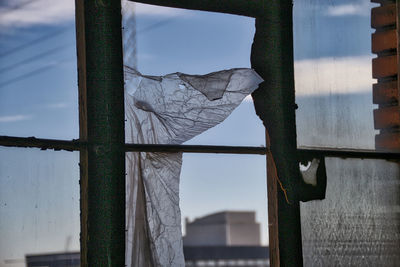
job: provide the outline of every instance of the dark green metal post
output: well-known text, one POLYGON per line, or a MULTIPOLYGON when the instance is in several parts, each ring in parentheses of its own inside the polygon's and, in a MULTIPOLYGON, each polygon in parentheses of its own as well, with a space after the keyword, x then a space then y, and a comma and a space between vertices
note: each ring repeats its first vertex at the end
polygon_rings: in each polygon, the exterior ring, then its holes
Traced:
POLYGON ((82 141, 87 141, 88 145, 87 150, 81 153, 81 242, 82 266, 125 266, 125 182, 124 121, 124 92, 121 24, 121 0, 76 0, 77 41, 80 97, 80 136, 82 141))
MULTIPOLYGON (((302 247, 298 191, 299 179, 299 170, 296 151, 295 99, 293 55, 292 6, 292 0, 265 0, 263 5, 264 15, 256 18, 256 31, 251 56, 252 66, 265 80, 253 95, 256 111, 262 120, 269 134, 271 151, 276 165, 277 175, 274 179, 268 178, 269 194, 268 198, 272 200, 278 198, 274 203, 269 200, 269 205, 275 205, 275 207, 269 207, 269 219, 271 224, 276 223, 275 230, 270 237, 270 246, 277 245, 273 253, 278 254, 270 266, 302 266, 302 247), (288 201, 286 198, 284 192, 280 187, 277 178, 280 180, 287 193, 288 201), (271 245, 271 237, 274 243, 271 245), (274 183, 275 187, 270 185, 274 183)), ((269 161, 268 175, 273 174, 272 166, 269 161)))

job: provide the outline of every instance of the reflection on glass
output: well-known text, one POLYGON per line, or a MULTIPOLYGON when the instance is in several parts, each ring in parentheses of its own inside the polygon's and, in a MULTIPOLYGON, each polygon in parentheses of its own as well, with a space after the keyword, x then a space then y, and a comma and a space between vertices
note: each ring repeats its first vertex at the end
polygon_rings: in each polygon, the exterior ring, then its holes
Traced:
MULTIPOLYGON (((310 146, 363 149, 375 149, 374 139, 377 132, 374 128, 372 94, 372 84, 376 82, 372 78, 371 63, 374 56, 371 52, 371 8, 377 5, 368 0, 337 0, 329 1, 307 0, 294 1, 294 40, 296 95, 296 101, 299 107, 296 114, 298 139, 298 146, 310 146)), ((397 266, 400 259, 400 197, 399 164, 381 160, 373 160, 326 158, 327 178, 326 200, 301 203, 301 220, 303 243, 304 266, 397 266)))
POLYGON ((347 1, 337 0, 329 1, 307 0, 299 0, 294 2, 294 39, 296 102, 299 107, 296 114, 299 146, 311 146, 375 149, 374 138, 376 133, 373 122, 372 86, 373 82, 371 62, 374 56, 371 52, 371 37, 370 10, 374 5, 368 0, 347 1))
POLYGON ((319 201, 314 201, 301 204, 301 219, 302 229, 304 266, 396 266, 400 260, 400 176, 398 164, 380 160, 362 160, 358 159, 346 160, 334 158, 327 158, 326 162, 328 179, 327 184, 326 199, 319 201))
POLYGON ((0 266, 20 267, 25 266, 25 256, 30 255, 79 251, 79 234, 80 230, 79 213, 79 168, 78 164, 79 156, 78 152, 42 151, 36 149, 0 148, 0 266))

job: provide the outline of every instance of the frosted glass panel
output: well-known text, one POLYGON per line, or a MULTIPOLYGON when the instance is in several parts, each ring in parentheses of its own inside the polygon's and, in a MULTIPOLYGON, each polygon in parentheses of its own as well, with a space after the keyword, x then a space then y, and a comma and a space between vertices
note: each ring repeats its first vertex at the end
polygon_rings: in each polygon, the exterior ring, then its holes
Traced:
POLYGON ((0 261, 0 266, 21 267, 25 266, 25 256, 35 254, 45 254, 71 252, 78 252, 80 248, 79 241, 80 224, 79 217, 79 168, 78 164, 79 152, 67 152, 41 151, 36 149, 5 148, 0 146, 0 261))
POLYGON ((358 159, 344 160, 336 158, 327 158, 326 162, 328 179, 327 183, 326 200, 301 203, 301 220, 303 243, 304 266, 397 266, 400 261, 400 178, 398 164, 380 160, 362 160, 358 159))
POLYGON ((372 85, 375 81, 372 77, 372 58, 376 57, 371 53, 371 35, 370 8, 377 5, 370 3, 370 0, 334 0, 330 1, 310 0, 295 0, 294 5, 294 42, 296 101, 298 108, 296 113, 298 142, 298 146, 313 146, 375 149, 374 139, 377 132, 374 130, 373 111, 375 107, 372 103, 372 85))

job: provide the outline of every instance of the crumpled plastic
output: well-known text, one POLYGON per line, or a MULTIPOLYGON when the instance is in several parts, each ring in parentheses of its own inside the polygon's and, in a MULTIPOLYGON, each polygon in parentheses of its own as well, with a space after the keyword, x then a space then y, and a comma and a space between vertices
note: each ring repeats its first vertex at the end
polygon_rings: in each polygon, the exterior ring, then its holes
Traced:
MULTIPOLYGON (((255 90, 262 81, 261 77, 252 69, 237 69, 225 70, 204 75, 189 75, 177 72, 163 76, 146 76, 131 68, 125 67, 125 101, 126 125, 126 139, 127 143, 152 144, 181 144, 212 127, 220 123, 241 103, 244 98, 255 90)), ((184 260, 181 227, 181 216, 179 206, 179 179, 182 162, 182 153, 157 153, 134 152, 127 153, 126 162, 127 166, 126 219, 127 224, 126 245, 126 266, 184 266, 184 260)))

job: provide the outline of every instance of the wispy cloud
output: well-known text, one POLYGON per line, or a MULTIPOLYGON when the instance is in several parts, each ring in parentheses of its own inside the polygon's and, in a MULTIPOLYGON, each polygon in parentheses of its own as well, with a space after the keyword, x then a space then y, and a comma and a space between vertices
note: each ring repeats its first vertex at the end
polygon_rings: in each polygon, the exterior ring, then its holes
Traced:
POLYGON ((41 24, 46 24, 63 23, 74 19, 74 1, 68 0, 41 0, 31 1, 30 3, 17 8, 9 8, 15 6, 24 1, 15 1, 7 0, 7 4, 0 8, 0 26, 7 27, 17 27, 34 25, 41 24))
MULTIPOLYGON (((376 81, 372 77, 371 56, 359 56, 357 57, 329 58, 320 58, 295 61, 294 65, 295 73, 295 87, 297 96, 333 94, 347 94, 371 91, 372 85, 376 81)), ((243 100, 247 102, 254 102, 250 94, 243 100)))
POLYGON ((371 64, 372 56, 360 56, 356 57, 330 58, 322 58, 296 61, 294 66, 295 68, 295 77, 296 95, 302 95, 339 93, 356 93, 371 90, 372 85, 375 81, 372 77, 372 69, 371 64))
MULTIPOLYGON (((16 27, 36 25, 45 25, 63 23, 74 20, 75 8, 75 1, 71 0, 37 0, 28 2, 21 0, 16 1, 14 0, 5 0, 4 4, 0 6, 0 27, 16 27)), ((135 9, 136 15, 140 16, 141 15, 163 17, 171 17, 185 14, 186 10, 173 8, 169 8, 143 4, 128 2, 130 3, 124 3, 124 6, 135 9)))
POLYGON ((373 4, 364 1, 362 2, 357 3, 341 4, 343 5, 330 6, 328 7, 325 14, 328 16, 336 17, 341 16, 369 16, 371 11, 370 11, 373 6, 373 4))
POLYGON ((0 116, 0 123, 4 123, 13 122, 22 121, 31 119, 33 117, 30 115, 10 115, 8 116, 0 116))

